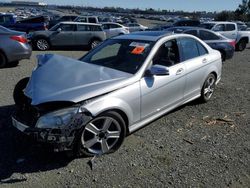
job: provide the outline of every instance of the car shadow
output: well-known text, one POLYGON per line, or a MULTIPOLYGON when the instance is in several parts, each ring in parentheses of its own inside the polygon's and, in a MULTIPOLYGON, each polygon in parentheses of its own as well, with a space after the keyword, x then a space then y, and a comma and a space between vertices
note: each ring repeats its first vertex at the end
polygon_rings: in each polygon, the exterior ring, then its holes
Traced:
POLYGON ((56 153, 52 152, 49 148, 44 147, 40 147, 36 144, 13 128, 11 124, 11 116, 15 108, 14 105, 4 106, 0 107, 0 183, 6 183, 4 184, 26 181, 25 175, 20 178, 11 177, 14 173, 21 174, 31 173, 35 172, 46 171, 57 169, 67 166, 73 159, 65 153, 56 153))

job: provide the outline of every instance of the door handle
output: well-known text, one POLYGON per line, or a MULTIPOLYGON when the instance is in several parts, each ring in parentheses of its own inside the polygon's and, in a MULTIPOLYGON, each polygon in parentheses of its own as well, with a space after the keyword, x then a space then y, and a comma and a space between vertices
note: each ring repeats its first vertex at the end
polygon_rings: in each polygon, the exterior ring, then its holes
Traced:
POLYGON ((207 59, 205 57, 202 61, 202 63, 207 63, 207 59))
POLYGON ((185 70, 182 68, 181 68, 177 70, 176 75, 178 75, 183 74, 181 73, 185 70))

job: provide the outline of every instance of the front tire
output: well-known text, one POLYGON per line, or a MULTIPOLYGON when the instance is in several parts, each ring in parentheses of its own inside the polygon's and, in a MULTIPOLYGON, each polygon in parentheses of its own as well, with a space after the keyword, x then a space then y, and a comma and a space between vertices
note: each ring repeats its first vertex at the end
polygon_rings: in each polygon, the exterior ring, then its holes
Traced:
POLYGON ((103 113, 94 119, 84 126, 77 137, 76 144, 77 142, 77 155, 80 156, 84 155, 85 156, 90 156, 101 155, 111 153, 117 150, 121 145, 122 144, 126 134, 126 126, 124 121, 122 117, 116 112, 112 111, 108 111, 108 112, 103 113))
POLYGON ((16 85, 14 89, 13 96, 15 103, 17 106, 21 106, 25 104, 27 102, 27 98, 24 94, 24 90, 26 87, 28 83, 30 78, 28 77, 21 79, 16 85))
POLYGON ((200 98, 201 102, 205 102, 204 103, 208 102, 211 98, 214 92, 216 79, 215 75, 211 73, 212 74, 209 74, 204 83, 201 91, 201 96, 200 98))

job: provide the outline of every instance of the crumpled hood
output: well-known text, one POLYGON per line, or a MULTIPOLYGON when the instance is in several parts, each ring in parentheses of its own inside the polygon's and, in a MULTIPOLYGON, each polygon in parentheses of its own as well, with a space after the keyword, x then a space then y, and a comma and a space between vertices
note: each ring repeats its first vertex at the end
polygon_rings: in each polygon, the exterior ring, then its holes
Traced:
POLYGON ((43 55, 38 55, 38 67, 32 71, 32 75, 28 84, 25 90, 25 95, 32 99, 32 105, 36 105, 47 102, 60 101, 70 101, 75 103, 100 95, 104 94, 128 85, 127 79, 134 75, 127 73, 101 66, 95 65, 72 59, 67 57, 56 55, 48 54, 43 55))

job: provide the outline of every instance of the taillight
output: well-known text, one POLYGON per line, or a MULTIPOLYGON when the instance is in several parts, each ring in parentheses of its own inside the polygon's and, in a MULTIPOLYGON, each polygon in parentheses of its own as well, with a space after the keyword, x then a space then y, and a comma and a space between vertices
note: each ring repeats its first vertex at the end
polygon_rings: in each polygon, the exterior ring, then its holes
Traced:
POLYGON ((13 40, 17 41, 21 43, 27 43, 28 41, 25 37, 21 36, 11 36, 10 38, 13 40))
POLYGON ((235 48, 236 44, 236 41, 234 40, 228 43, 235 48))

